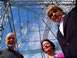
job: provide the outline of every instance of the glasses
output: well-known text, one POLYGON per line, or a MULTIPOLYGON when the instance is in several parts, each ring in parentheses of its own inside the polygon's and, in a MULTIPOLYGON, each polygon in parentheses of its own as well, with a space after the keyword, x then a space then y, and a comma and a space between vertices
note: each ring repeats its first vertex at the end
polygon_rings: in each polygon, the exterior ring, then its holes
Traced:
POLYGON ((54 12, 55 14, 57 11, 57 9, 54 10, 52 10, 52 13, 48 16, 51 17, 52 17, 54 12))
POLYGON ((48 42, 42 45, 43 47, 44 48, 45 48, 51 44, 48 42))

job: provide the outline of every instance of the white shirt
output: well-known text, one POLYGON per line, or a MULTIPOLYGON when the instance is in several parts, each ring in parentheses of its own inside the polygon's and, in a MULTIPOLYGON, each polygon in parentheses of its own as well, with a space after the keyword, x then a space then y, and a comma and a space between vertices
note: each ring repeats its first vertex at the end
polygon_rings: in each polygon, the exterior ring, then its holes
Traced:
POLYGON ((59 29, 62 35, 64 36, 63 27, 63 21, 61 21, 60 24, 59 29))
MULTIPOLYGON (((64 36, 63 27, 63 18, 60 23, 59 29, 62 35, 64 36)), ((61 16, 64 17, 66 15, 61 16)))

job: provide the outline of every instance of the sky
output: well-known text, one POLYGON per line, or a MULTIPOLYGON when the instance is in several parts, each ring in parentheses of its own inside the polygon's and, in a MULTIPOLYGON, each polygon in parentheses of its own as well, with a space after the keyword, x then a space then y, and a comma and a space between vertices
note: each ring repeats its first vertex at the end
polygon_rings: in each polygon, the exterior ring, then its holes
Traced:
MULTIPOLYGON (((58 42, 56 38, 55 37, 57 33, 57 24, 59 23, 56 23, 50 20, 47 16, 45 12, 47 7, 48 6, 23 6, 19 7, 15 6, 10 7, 13 9, 11 10, 9 8, 9 15, 11 26, 14 32, 14 30, 12 18, 13 15, 13 17, 15 29, 16 34, 17 38, 18 42, 17 40, 16 50, 23 54, 24 56, 24 58, 37 58, 35 57, 40 58, 42 58, 41 51, 43 55, 43 58, 45 58, 47 55, 39 49, 41 49, 41 46, 40 41, 44 39, 44 38, 48 38, 50 40, 55 44, 56 48, 56 53, 62 52, 58 42), (11 15, 11 11, 12 11, 12 15, 11 15)), ((1 44, 0 45, 0 49, 5 49, 6 47, 5 42, 4 44, 5 38, 7 33, 11 32, 11 29, 9 23, 8 18, 5 18, 4 32, 1 44)), ((60 5, 61 9, 62 7, 64 11, 68 13, 71 9, 70 10, 70 6, 65 7, 65 5, 63 8, 63 5, 60 5), (66 9, 67 8, 69 9, 66 9)), ((21 4, 25 4, 25 2, 11 2, 14 3, 21 4)), ((1 13, 3 13, 3 16, 5 16, 4 14, 8 11, 3 10, 5 11, 1 13)), ((2 11, 4 6, 2 6, 1 8, 0 6, 0 11, 2 8, 2 11)), ((35 3, 33 2, 28 2, 31 3, 35 3)), ((73 7, 72 5, 71 8, 73 7)), ((58 1, 60 0, 56 0, 58 1)))

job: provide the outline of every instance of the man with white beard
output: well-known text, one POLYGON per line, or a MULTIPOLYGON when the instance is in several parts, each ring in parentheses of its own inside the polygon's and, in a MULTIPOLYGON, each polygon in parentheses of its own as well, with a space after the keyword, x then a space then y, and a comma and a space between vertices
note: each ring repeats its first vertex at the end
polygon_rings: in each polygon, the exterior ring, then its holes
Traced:
POLYGON ((0 58, 24 58, 21 54, 14 50, 15 46, 16 42, 17 44, 16 35, 13 33, 8 33, 5 40, 5 43, 7 47, 8 48, 2 51, 0 51, 0 58))

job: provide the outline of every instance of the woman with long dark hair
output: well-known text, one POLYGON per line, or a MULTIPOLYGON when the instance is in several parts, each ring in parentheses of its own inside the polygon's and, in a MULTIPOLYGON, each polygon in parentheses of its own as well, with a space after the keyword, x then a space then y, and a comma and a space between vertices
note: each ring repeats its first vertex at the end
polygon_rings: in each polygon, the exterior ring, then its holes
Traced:
POLYGON ((54 43, 47 39, 44 39, 41 43, 42 49, 47 55, 48 53, 48 57, 50 58, 54 58, 57 57, 55 58, 63 57, 64 58, 64 54, 62 53, 55 53, 55 47, 54 43))

